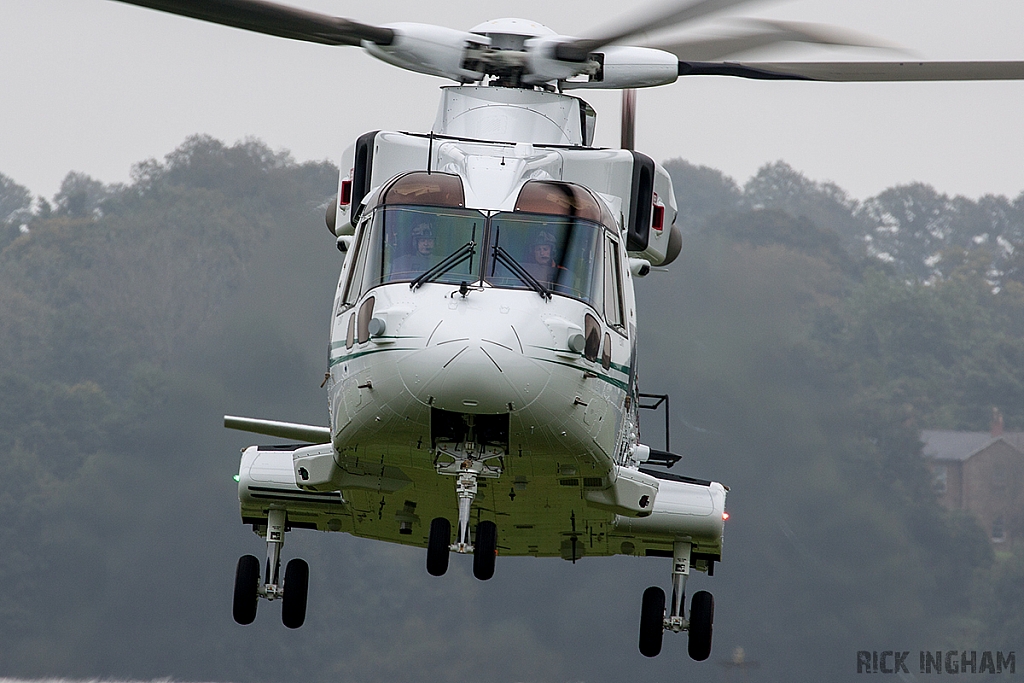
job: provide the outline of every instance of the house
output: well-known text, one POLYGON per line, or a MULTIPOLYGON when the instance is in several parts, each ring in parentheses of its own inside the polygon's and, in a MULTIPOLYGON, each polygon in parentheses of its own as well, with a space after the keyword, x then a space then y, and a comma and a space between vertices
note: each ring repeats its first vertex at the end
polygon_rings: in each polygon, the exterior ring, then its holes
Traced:
POLYGON ((987 432, 970 432, 943 430, 925 430, 921 432, 922 452, 932 473, 934 489, 941 504, 950 509, 970 511, 990 536, 992 542, 999 543, 1012 539, 1024 539, 1024 432, 1003 432, 1001 415, 996 410, 991 431, 987 432))

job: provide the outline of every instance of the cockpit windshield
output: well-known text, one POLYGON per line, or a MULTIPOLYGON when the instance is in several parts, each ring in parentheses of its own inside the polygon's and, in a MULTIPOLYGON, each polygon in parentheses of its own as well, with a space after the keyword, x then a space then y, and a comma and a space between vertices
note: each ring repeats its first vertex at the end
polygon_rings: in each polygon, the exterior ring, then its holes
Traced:
POLYGON ((435 270, 441 270, 431 281, 457 284, 479 280, 479 244, 482 240, 485 216, 476 211, 441 207, 407 206, 386 206, 375 212, 366 245, 367 251, 363 274, 362 292, 381 284, 416 280, 421 276, 435 270), (439 265, 458 251, 463 259, 448 268, 439 265))
POLYGON ((588 302, 600 302, 601 245, 602 227, 590 221, 567 216, 538 215, 518 213, 498 213, 490 218, 490 240, 485 269, 485 280, 494 286, 508 288, 531 288, 531 283, 527 282, 506 262, 509 256, 548 291, 573 297, 588 302))
POLYGON ((604 297, 604 233, 616 225, 610 214, 591 192, 579 186, 555 181, 530 181, 524 184, 513 212, 485 212, 463 208, 462 185, 458 175, 411 173, 397 179, 383 194, 383 201, 361 229, 353 275, 345 300, 353 304, 358 295, 384 283, 408 282, 413 289, 430 282, 460 285, 482 283, 498 288, 533 289, 546 298, 557 293, 599 306, 604 297))

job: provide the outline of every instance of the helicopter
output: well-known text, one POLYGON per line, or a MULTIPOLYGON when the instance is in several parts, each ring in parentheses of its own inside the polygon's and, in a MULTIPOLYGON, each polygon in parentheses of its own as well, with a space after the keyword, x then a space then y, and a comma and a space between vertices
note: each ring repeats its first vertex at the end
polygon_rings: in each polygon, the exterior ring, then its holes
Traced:
POLYGON ((700 0, 671 5, 586 37, 565 36, 533 21, 511 18, 488 21, 467 31, 410 22, 373 26, 261 0, 119 0, 136 5, 279 37, 337 46, 359 46, 375 58, 406 70, 446 78, 434 124, 428 132, 370 131, 343 153, 337 196, 326 209, 326 224, 344 258, 332 309, 325 387, 329 406, 329 427, 225 415, 224 426, 293 442, 243 449, 237 476, 241 518, 266 544, 266 560, 245 554, 236 567, 232 615, 239 624, 253 623, 260 599, 281 600, 284 626, 301 628, 307 611, 309 564, 296 557, 281 568, 285 534, 298 528, 331 531, 424 548, 427 573, 443 576, 453 555, 471 555, 474 577, 490 580, 500 556, 559 557, 571 561, 616 554, 671 558, 671 599, 659 585, 645 590, 640 609, 639 651, 650 658, 661 653, 664 632, 686 632, 688 655, 699 662, 710 657, 715 603, 710 591, 695 591, 686 607, 687 580, 693 571, 712 576, 722 554, 728 488, 721 483, 667 472, 681 459, 668 448, 668 397, 639 392, 635 280, 674 262, 683 247, 671 178, 652 158, 633 149, 635 88, 669 85, 684 76, 713 75, 763 80, 881 81, 1023 79, 1024 62, 710 62, 759 46, 788 41, 835 45, 866 44, 862 37, 811 25, 766 22, 730 37, 624 44, 657 28, 681 25, 748 0, 700 0), (572 90, 623 90, 622 149, 594 147, 595 110, 572 90), (641 443, 640 411, 665 405, 665 451, 641 443))

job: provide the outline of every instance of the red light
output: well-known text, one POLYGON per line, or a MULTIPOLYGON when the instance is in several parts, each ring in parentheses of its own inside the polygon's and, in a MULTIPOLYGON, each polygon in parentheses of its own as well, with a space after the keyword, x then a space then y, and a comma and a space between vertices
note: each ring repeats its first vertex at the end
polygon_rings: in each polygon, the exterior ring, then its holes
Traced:
POLYGON ((723 512, 722 516, 723 520, 724 521, 728 520, 730 516, 728 512, 723 512))
POLYGON ((347 206, 351 203, 352 191, 352 180, 346 179, 341 181, 341 185, 339 197, 339 206, 347 206))
POLYGON ((665 209, 663 205, 654 204, 653 209, 652 228, 658 231, 663 231, 665 209))

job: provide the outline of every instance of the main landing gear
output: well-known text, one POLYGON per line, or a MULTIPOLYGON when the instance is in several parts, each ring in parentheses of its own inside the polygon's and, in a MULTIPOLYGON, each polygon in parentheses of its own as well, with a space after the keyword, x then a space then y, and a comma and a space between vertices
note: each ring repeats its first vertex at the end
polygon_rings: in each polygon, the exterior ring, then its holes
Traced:
POLYGON ((469 433, 467 441, 459 443, 438 441, 435 468, 439 474, 456 477, 456 492, 458 500, 458 521, 455 543, 451 543, 451 524, 447 518, 439 517, 431 520, 427 552, 427 570, 431 575, 440 576, 447 571, 450 551, 462 554, 473 553, 473 572, 476 579, 487 580, 493 576, 497 551, 497 527, 493 521, 481 521, 476 525, 475 544, 470 534, 470 520, 473 501, 477 495, 479 478, 498 478, 502 472, 502 467, 488 461, 501 460, 505 451, 499 447, 479 445, 473 442, 473 426, 471 419, 467 421, 469 433))
POLYGON ((665 592, 659 587, 650 587, 643 593, 640 622, 639 649, 644 656, 654 657, 660 654, 664 632, 668 630, 674 632, 688 631, 688 654, 695 661, 704 661, 709 657, 711 651, 714 602, 712 595, 706 591, 699 591, 693 595, 688 620, 683 615, 686 580, 690 572, 690 561, 691 543, 684 541, 675 541, 673 549, 673 566, 672 577, 673 591, 669 614, 665 614, 665 592))
POLYGON ((294 629, 301 627, 305 621, 309 575, 309 565, 302 559, 293 559, 287 563, 282 583, 280 571, 280 556, 286 528, 286 511, 282 509, 270 509, 268 516, 266 533, 267 557, 265 572, 261 577, 260 560, 252 555, 242 556, 237 563, 233 601, 233 617, 237 623, 247 625, 255 620, 259 597, 272 600, 282 599, 282 621, 286 627, 294 629))

